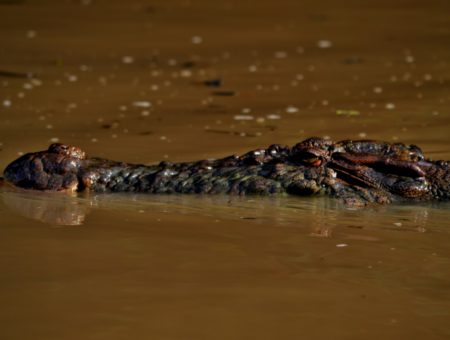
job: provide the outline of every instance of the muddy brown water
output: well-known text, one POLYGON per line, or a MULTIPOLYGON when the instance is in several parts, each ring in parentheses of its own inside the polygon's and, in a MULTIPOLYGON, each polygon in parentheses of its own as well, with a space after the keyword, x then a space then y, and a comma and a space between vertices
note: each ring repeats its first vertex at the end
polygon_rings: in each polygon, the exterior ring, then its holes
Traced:
MULTIPOLYGON (((220 157, 275 143, 293 144, 307 136, 328 136, 333 139, 367 138, 418 144, 433 159, 450 159, 450 2, 440 1, 216 1, 0 0, 0 169, 22 153, 46 148, 53 140, 78 145, 92 155, 133 162, 150 163, 162 160, 180 161, 220 157)), ((450 204, 393 205, 351 210, 328 198, 111 195, 68 195, 22 192, 4 186, 0 192, 0 339, 448 339, 450 335, 450 204)))

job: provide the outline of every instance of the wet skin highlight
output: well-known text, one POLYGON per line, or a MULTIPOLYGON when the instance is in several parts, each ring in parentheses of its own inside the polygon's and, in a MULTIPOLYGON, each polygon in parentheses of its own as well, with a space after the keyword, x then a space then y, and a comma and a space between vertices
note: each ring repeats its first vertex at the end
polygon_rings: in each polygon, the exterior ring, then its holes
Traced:
POLYGON ((327 195, 338 198, 351 205, 364 205, 370 203, 388 203, 396 201, 415 201, 450 200, 450 165, 444 161, 427 160, 418 146, 405 144, 363 140, 347 140, 335 142, 313 136, 291 147, 274 144, 265 149, 257 149, 239 156, 234 155, 215 160, 206 160, 178 163, 163 162, 153 165, 132 164, 99 158, 89 158, 80 148, 63 144, 53 144, 45 151, 29 153, 12 162, 4 171, 5 180, 18 187, 28 189, 54 191, 133 192, 163 194, 217 194, 221 193, 238 195, 257 194, 264 195, 283 194, 304 195, 327 195))

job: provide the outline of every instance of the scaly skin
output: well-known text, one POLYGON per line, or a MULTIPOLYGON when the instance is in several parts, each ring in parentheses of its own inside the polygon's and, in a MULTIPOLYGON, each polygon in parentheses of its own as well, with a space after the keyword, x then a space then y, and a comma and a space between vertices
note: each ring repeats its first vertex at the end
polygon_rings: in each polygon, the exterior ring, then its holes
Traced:
POLYGON ((5 170, 4 175, 7 181, 21 188, 52 191, 139 192, 163 194, 177 193, 271 194, 285 193, 300 195, 311 195, 324 194, 343 199, 349 205, 363 205, 370 203, 389 203, 393 201, 450 200, 450 167, 447 162, 426 160, 418 146, 374 141, 346 141, 334 142, 318 138, 309 138, 293 146, 272 145, 268 148, 255 150, 240 156, 231 156, 220 159, 181 163, 162 162, 157 165, 145 166, 112 161, 98 158, 88 158, 81 149, 63 144, 51 144, 48 150, 26 154, 10 164, 5 170))

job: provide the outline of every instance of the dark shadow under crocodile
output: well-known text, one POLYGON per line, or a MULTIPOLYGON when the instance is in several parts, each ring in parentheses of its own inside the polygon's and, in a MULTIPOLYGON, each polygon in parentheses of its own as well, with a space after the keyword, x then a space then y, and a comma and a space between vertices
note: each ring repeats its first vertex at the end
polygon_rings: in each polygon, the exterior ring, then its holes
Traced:
POLYGON ((309 138, 291 147, 273 144, 266 149, 257 149, 240 156, 231 156, 220 159, 180 163, 162 162, 156 165, 131 164, 98 158, 88 158, 80 148, 61 144, 53 144, 45 151, 25 154, 7 166, 4 172, 5 180, 18 187, 29 189, 55 191, 134 192, 155 193, 159 194, 180 193, 216 194, 221 193, 242 195, 247 194, 271 195, 276 194, 313 195, 324 194, 343 199, 345 203, 352 205, 364 205, 368 203, 389 203, 395 201, 450 200, 450 165, 444 161, 433 161, 425 158, 418 146, 394 143, 360 140, 354 141, 350 140, 335 142, 319 138, 309 138))

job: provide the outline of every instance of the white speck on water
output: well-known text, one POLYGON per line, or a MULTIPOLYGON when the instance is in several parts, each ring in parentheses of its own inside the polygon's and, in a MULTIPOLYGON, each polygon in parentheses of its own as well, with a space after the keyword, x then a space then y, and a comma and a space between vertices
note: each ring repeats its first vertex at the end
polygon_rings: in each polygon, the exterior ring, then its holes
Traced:
POLYGON ((82 64, 84 65, 80 65, 79 67, 80 71, 85 72, 89 70, 90 69, 89 66, 82 64))
POLYGON ((200 36, 194 36, 191 38, 191 42, 194 44, 201 44, 203 42, 203 38, 200 36))
POLYGON ((367 133, 363 132, 360 132, 358 135, 359 138, 366 138, 367 137, 367 133))
POLYGON ((234 116, 234 120, 247 121, 252 120, 255 118, 251 115, 247 115, 241 114, 243 115, 236 115, 234 116))
POLYGON ((265 118, 263 117, 258 117, 256 120, 256 122, 261 124, 265 122, 265 118))
POLYGON ((46 124, 46 129, 53 129, 53 125, 49 124, 47 126, 46 124))
POLYGON ((249 108, 243 108, 241 111, 242 114, 249 114, 251 111, 251 109, 249 108))
POLYGON ((395 104, 393 103, 386 103, 385 108, 389 110, 391 110, 395 109, 395 104))
POLYGON ((296 51, 298 54, 302 54, 306 51, 305 50, 302 46, 298 46, 296 49, 296 51))
POLYGON ((41 86, 43 83, 40 79, 34 78, 30 80, 31 84, 33 84, 35 86, 41 86))
POLYGON ((171 66, 176 66, 177 64, 177 60, 175 59, 169 59, 167 62, 168 65, 171 66))
POLYGON ((146 110, 145 110, 141 112, 141 116, 145 117, 150 115, 150 112, 146 110))
POLYGON ((7 98, 7 100, 3 100, 3 106, 6 107, 11 107, 12 103, 10 99, 9 101, 7 98))
POLYGON ((152 86, 150 87, 152 91, 158 91, 159 90, 159 86, 155 84, 154 85, 150 85, 152 86))
POLYGON ((76 82, 78 79, 77 75, 71 74, 67 74, 66 77, 67 75, 67 80, 70 82, 76 82))
POLYGON ((349 246, 347 245, 349 244, 342 243, 340 244, 336 244, 336 247, 341 248, 349 246))
POLYGON ((35 30, 29 30, 26 32, 26 36, 28 39, 32 39, 36 37, 37 33, 35 30))
POLYGON ((270 114, 266 116, 268 118, 266 119, 273 120, 277 120, 281 119, 281 116, 277 114, 270 114))
POLYGON ((382 87, 374 87, 373 90, 373 92, 378 94, 383 92, 383 91, 382 87))
POLYGON ((248 68, 249 72, 257 72, 258 68, 256 65, 250 65, 248 68))
POLYGON ((19 92, 17 95, 18 98, 24 98, 25 97, 25 93, 23 92, 19 92))
POLYGON ((323 106, 328 106, 329 105, 329 101, 327 100, 322 100, 322 102, 321 102, 323 106))
POLYGON ((392 224, 396 225, 394 226, 401 227, 402 225, 402 223, 400 222, 396 222, 392 224))
POLYGON ((128 106, 122 105, 120 106, 119 107, 119 111, 127 111, 128 108, 126 107, 128 106))
POLYGON ((59 142, 60 139, 58 137, 54 137, 50 139, 51 144, 52 143, 56 143, 59 142))
POLYGON ((131 64, 135 61, 134 57, 130 56, 123 56, 122 59, 122 63, 127 64, 131 64))
POLYGON ((439 115, 439 112, 438 111, 434 111, 433 110, 432 115, 435 116, 439 115))
POLYGON ((30 83, 24 83, 23 86, 24 89, 29 90, 33 89, 33 85, 30 83))
POLYGON ((165 136, 160 136, 160 140, 167 140, 167 137, 165 136))
POLYGON ((425 81, 429 81, 432 80, 432 75, 430 74, 425 74, 423 77, 423 78, 425 81))
POLYGON ((95 143, 99 141, 98 140, 97 138, 93 138, 92 137, 91 142, 95 143))
POLYGON ((77 103, 72 103, 74 102, 70 103, 67 105, 67 109, 70 110, 76 109, 77 107, 77 103))
POLYGON ((296 77, 296 79, 300 81, 304 79, 304 75, 302 74, 297 74, 296 77))
POLYGON ((408 63, 413 63, 415 60, 413 56, 412 55, 409 55, 405 56, 405 62, 408 63))
POLYGON ((112 134, 111 137, 112 138, 114 139, 118 137, 118 135, 116 134, 112 134))
POLYGON ((24 152, 20 151, 16 153, 20 156, 24 155, 24 152))
POLYGON ((105 77, 98 77, 98 81, 101 85, 105 86, 108 82, 108 79, 105 77))
POLYGON ((288 113, 296 113, 300 110, 296 107, 292 106, 288 106, 285 111, 288 113))
POLYGON ((180 74, 181 77, 188 78, 192 76, 192 71, 187 69, 185 69, 181 71, 180 74))
MULTIPOLYGON (((143 108, 150 108, 152 106, 151 102, 147 101, 134 101, 132 104, 133 106, 143 108)), ((121 111, 125 111, 126 110, 126 106, 125 109, 121 109, 121 111)), ((121 108, 123 107, 125 106, 121 106, 121 108)))
POLYGON ((323 49, 332 47, 333 45, 333 43, 329 40, 319 40, 318 42, 317 40, 317 45, 319 48, 323 48, 323 49))
POLYGON ((287 54, 288 56, 287 52, 283 51, 277 51, 274 53, 274 57, 278 59, 282 59, 287 58, 287 54))
POLYGON ((393 75, 390 77, 390 81, 393 82, 397 82, 398 79, 397 76, 393 75))

